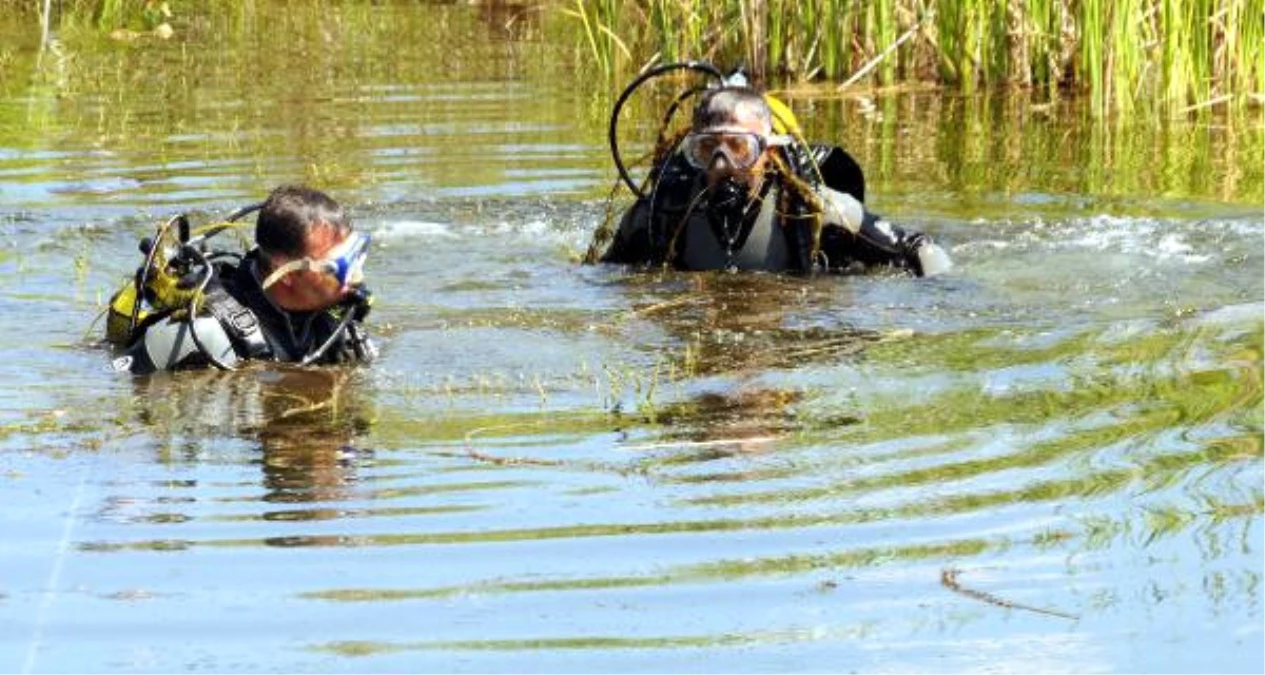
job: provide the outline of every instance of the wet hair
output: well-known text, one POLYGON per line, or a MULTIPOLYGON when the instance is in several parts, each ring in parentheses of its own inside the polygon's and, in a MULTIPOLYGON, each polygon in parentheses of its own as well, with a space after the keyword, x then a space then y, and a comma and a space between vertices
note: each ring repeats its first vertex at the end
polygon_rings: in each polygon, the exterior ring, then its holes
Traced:
POLYGON ((311 232, 317 228, 328 227, 344 235, 351 230, 351 221, 343 207, 327 195, 317 190, 301 186, 286 185, 277 188, 271 193, 262 206, 257 217, 255 238, 257 244, 266 257, 273 255, 282 255, 294 258, 302 257, 306 251, 307 240, 311 232))
POLYGON ((768 133, 772 127, 772 113, 762 94, 750 87, 725 87, 706 91, 701 97, 694 111, 692 126, 695 131, 701 131, 711 127, 721 126, 731 122, 742 113, 753 115, 760 120, 768 133))

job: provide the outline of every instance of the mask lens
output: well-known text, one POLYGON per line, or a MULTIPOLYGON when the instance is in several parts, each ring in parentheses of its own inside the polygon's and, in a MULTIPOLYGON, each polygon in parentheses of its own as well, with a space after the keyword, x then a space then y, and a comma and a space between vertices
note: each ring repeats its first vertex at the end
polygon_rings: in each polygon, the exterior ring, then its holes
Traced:
POLYGON ((739 169, 749 168, 757 161, 763 150, 760 137, 751 133, 692 133, 686 137, 684 144, 685 156, 692 166, 702 169, 708 168, 712 163, 717 152, 721 152, 732 166, 739 169))
POLYGON ((340 280, 344 286, 357 285, 363 283, 363 270, 367 255, 367 250, 364 254, 360 255, 355 258, 348 267, 346 273, 340 280))
POLYGON ((711 134, 691 134, 686 137, 683 145, 686 158, 693 167, 703 169, 709 165, 719 143, 716 137, 711 134))
POLYGON ((747 168, 753 165, 761 153, 759 138, 753 134, 727 134, 722 136, 723 143, 729 159, 737 168, 747 168))
POLYGON ((346 286, 360 283, 363 279, 363 268, 367 257, 370 238, 367 234, 353 233, 326 258, 327 268, 332 275, 336 277, 342 286, 346 286))

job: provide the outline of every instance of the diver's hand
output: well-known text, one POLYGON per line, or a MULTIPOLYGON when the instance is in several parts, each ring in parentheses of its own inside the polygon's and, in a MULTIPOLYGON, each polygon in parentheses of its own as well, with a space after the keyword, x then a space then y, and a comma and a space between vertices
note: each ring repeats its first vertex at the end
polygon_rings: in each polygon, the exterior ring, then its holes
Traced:
POLYGON ((823 217, 826 223, 840 226, 855 235, 859 235, 865 220, 865 210, 863 204, 850 195, 830 189, 818 187, 817 192, 818 196, 821 200, 823 208, 823 217))
POLYGON ((924 238, 915 248, 915 253, 918 263, 918 267, 922 277, 931 276, 941 274, 950 270, 953 264, 946 251, 936 243, 924 238))

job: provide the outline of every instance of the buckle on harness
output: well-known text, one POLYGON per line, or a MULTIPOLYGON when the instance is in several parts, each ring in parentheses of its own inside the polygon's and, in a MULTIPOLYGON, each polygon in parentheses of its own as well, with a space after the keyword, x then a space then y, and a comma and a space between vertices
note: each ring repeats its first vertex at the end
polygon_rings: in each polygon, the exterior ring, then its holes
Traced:
POLYGON ((205 293, 207 310, 217 319, 228 334, 240 356, 248 358, 259 358, 269 356, 271 350, 263 334, 260 321, 254 312, 231 296, 217 280, 210 284, 205 293))
POLYGON ((241 333, 248 333, 252 331, 257 330, 259 325, 258 321, 252 312, 244 308, 229 315, 229 319, 234 328, 241 333))

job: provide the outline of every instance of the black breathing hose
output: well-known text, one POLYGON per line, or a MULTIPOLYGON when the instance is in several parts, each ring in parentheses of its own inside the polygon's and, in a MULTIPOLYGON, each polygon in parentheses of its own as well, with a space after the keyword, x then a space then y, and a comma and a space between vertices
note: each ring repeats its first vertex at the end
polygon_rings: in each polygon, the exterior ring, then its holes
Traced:
MULTIPOLYGON (((135 336, 144 295, 148 282, 151 268, 153 264, 161 241, 172 225, 181 220, 187 221, 182 213, 169 219, 162 225, 148 245, 148 250, 143 251, 146 256, 143 264, 134 278, 135 297, 129 321, 128 342, 132 341, 135 336)), ((187 224, 181 230, 187 232, 187 224)), ((146 246, 142 239, 142 249, 146 246)))
POLYGON ((235 211, 225 218, 225 222, 233 222, 250 213, 261 209, 266 202, 259 202, 242 207, 235 211))
MULTIPOLYGON (((337 340, 347 331, 353 320, 359 315, 362 319, 367 311, 365 305, 368 301, 368 292, 362 289, 356 289, 345 303, 343 314, 338 325, 324 343, 314 351, 305 356, 300 362, 300 366, 310 365, 320 359, 337 340)), ((357 345, 352 345, 359 355, 361 348, 357 345)))
MULTIPOLYGON (((722 83, 725 81, 725 75, 716 67, 709 63, 697 61, 686 61, 667 64, 652 68, 641 74, 626 87, 617 100, 612 111, 609 124, 608 138, 613 160, 622 180, 637 197, 644 198, 645 194, 635 183, 623 162, 618 145, 618 119, 623 106, 640 85, 651 79, 676 70, 693 70, 712 76, 722 83)), ((698 88, 692 88, 683 96, 677 98, 668 115, 674 112, 681 99, 696 92, 698 88)))

